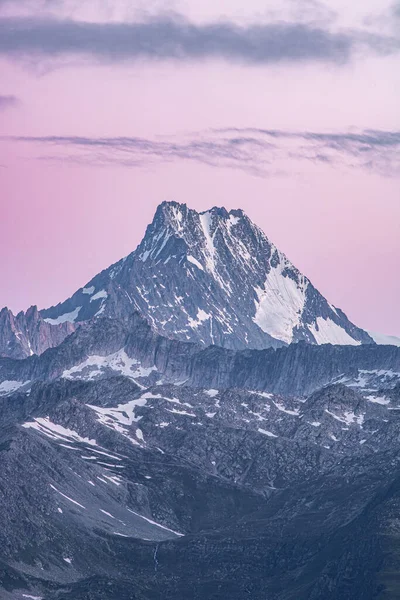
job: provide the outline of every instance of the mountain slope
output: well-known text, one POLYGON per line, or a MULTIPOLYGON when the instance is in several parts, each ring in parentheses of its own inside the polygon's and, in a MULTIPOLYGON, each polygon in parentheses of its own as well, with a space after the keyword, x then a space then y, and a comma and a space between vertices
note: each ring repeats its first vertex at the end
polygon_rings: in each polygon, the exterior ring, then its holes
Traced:
POLYGON ((358 347, 318 346, 302 343, 279 349, 234 351, 215 347, 209 348, 160 337, 139 314, 126 321, 100 318, 80 328, 57 347, 23 360, 0 359, 0 381, 7 369, 15 379, 19 371, 32 385, 0 399, 0 596, 6 600, 34 597, 49 600, 163 600, 176 598, 278 600, 376 600, 384 587, 390 600, 397 598, 392 568, 398 557, 397 515, 400 502, 399 469, 400 348, 366 345, 358 347), (345 369, 348 383, 317 387, 345 369), (297 396, 302 383, 305 397, 289 397, 284 391, 297 396), (282 392, 263 392, 270 387, 282 392))
POLYGON ((137 249, 128 256, 99 274, 66 301, 41 312, 46 323, 81 322, 102 315, 113 317, 125 316, 137 309, 159 333, 184 341, 218 345, 233 349, 277 347, 302 340, 315 344, 348 344, 375 343, 366 332, 352 324, 341 310, 332 306, 241 210, 226 211, 223 207, 200 213, 176 202, 164 202, 158 207, 153 221, 137 249))

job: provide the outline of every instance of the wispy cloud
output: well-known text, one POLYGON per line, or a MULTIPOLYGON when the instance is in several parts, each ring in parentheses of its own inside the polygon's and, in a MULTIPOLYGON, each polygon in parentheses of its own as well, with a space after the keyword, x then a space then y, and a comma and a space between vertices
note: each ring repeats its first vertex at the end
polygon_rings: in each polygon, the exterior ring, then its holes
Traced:
POLYGON ((62 19, 21 17, 0 18, 0 54, 16 57, 58 57, 68 55, 90 56, 102 61, 126 61, 139 58, 156 59, 194 60, 215 58, 254 64, 276 63, 282 61, 300 62, 305 61, 329 61, 342 62, 347 60, 351 54, 355 41, 351 34, 330 32, 326 29, 302 23, 289 23, 281 22, 241 27, 228 21, 201 25, 195 25, 183 18, 168 16, 135 23, 130 22, 120 23, 92 23, 62 19))
POLYGON ((230 128, 187 135, 181 138, 159 139, 150 139, 135 137, 92 137, 70 136, 20 137, 6 138, 15 142, 34 144, 38 147, 37 158, 50 161, 60 161, 97 166, 117 165, 131 167, 142 167, 180 161, 191 161, 219 168, 231 168, 244 170, 254 175, 263 176, 279 172, 301 172, 304 164, 323 165, 338 169, 362 169, 388 176, 400 176, 400 131, 381 131, 369 130, 357 132, 332 133, 328 132, 297 132, 251 128, 230 128), (47 151, 50 146, 53 152, 47 151))
POLYGON ((0 95, 0 110, 3 110, 12 107, 16 106, 19 102, 18 98, 16 96, 12 95, 0 95))

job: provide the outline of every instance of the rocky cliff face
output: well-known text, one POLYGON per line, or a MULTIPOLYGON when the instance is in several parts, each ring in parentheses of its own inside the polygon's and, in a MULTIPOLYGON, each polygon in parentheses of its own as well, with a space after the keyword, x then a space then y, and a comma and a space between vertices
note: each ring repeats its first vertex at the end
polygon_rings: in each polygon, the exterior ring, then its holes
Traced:
POLYGON ((302 340, 315 344, 348 344, 375 343, 368 334, 352 324, 341 310, 332 306, 240 209, 228 212, 223 208, 215 208, 200 214, 183 204, 167 202, 160 205, 139 247, 127 257, 99 274, 65 302, 42 312, 43 319, 50 323, 86 321, 99 316, 125 317, 137 309, 160 334, 184 341, 191 341, 205 345, 217 345, 232 349, 278 347, 302 340))
POLYGON ((396 382, 390 374, 400 372, 400 348, 393 346, 364 345, 354 346, 311 345, 303 342, 277 349, 234 351, 214 346, 209 347, 164 337, 157 333, 139 313, 135 312, 128 319, 114 319, 102 317, 82 325, 60 345, 47 351, 40 356, 32 356, 24 360, 0 359, 0 391, 13 391, 20 387, 27 389, 34 381, 50 381, 62 376, 64 372, 84 372, 89 378, 113 371, 122 359, 120 373, 137 373, 139 383, 146 385, 160 381, 198 386, 251 389, 301 397, 333 382, 344 382, 351 386, 361 381, 370 383, 373 388, 379 387, 380 381, 396 382))
POLYGON ((20 312, 15 316, 8 308, 3 308, 0 312, 0 356, 5 356, 18 359, 26 357, 34 354, 40 354, 48 348, 54 347, 58 345, 69 335, 75 330, 76 326, 71 322, 61 322, 58 324, 52 324, 45 321, 38 311, 37 306, 32 306, 25 312, 20 312))

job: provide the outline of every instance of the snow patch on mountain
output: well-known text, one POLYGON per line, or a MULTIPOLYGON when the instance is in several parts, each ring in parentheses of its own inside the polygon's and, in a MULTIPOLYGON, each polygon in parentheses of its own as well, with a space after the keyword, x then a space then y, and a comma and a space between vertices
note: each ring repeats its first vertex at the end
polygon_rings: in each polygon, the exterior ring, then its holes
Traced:
POLYGON ((200 262, 194 257, 190 255, 187 256, 188 261, 195 265, 196 267, 202 271, 204 271, 204 269, 200 262))
POLYGON ((63 323, 68 322, 72 323, 75 322, 82 307, 78 307, 71 311, 72 312, 62 314, 56 318, 45 318, 44 321, 53 325, 55 325, 63 323))
POLYGON ((262 288, 254 288, 257 295, 257 300, 255 300, 256 310, 254 321, 263 331, 268 333, 275 338, 279 339, 287 343, 291 343, 293 339, 293 330, 299 326, 305 302, 305 295, 308 284, 308 282, 302 275, 298 283, 288 275, 284 275, 284 270, 287 269, 287 264, 281 259, 279 264, 271 269, 262 288))
POLYGON ((258 432, 263 434, 269 437, 275 438, 279 437, 278 436, 267 430, 260 428, 258 428, 258 432))
POLYGON ((400 372, 389 369, 377 369, 371 370, 359 369, 356 375, 352 376, 342 376, 336 379, 333 383, 342 383, 349 387, 362 389, 366 391, 376 391, 384 387, 393 387, 399 383, 400 383, 400 372))
POLYGON ((360 345, 361 341, 356 340, 349 335, 345 330, 329 318, 325 319, 322 317, 317 317, 316 322, 308 325, 310 331, 318 344, 323 344, 352 345, 360 345))
POLYGON ((391 401, 384 396, 379 396, 369 395, 364 397, 370 402, 382 405, 388 405, 390 402, 391 401))
POLYGON ((95 287, 93 286, 91 286, 87 288, 86 287, 82 289, 82 293, 84 294, 91 295, 94 293, 95 289, 95 287))
POLYGON ((22 381, 10 380, 6 380, 0 383, 0 396, 2 396, 10 394, 25 386, 27 386, 30 382, 31 381, 20 382, 22 381))
POLYGON ((372 331, 368 331, 369 334, 377 344, 382 345, 389 345, 400 346, 400 337, 371 332, 372 331))
POLYGON ((80 436, 78 433, 73 430, 69 429, 51 421, 48 417, 43 418, 35 418, 34 421, 23 423, 21 427, 35 429, 46 436, 54 440, 57 440, 71 442, 79 442, 91 445, 97 445, 95 440, 80 436))
POLYGON ((196 319, 190 318, 189 317, 188 322, 190 326, 195 328, 205 321, 209 320, 212 316, 204 311, 204 310, 200 309, 197 312, 197 317, 196 319))
POLYGON ((100 299, 105 299, 108 297, 108 293, 104 290, 101 290, 95 294, 90 298, 90 302, 100 299))
MULTIPOLYGON (((141 419, 141 416, 136 417, 135 412, 135 408, 139 406, 142 407, 147 404, 147 398, 142 397, 124 404, 121 404, 113 408, 105 408, 92 405, 88 405, 96 414, 99 422, 103 425, 119 433, 128 438, 135 445, 141 445, 132 436, 130 431, 133 424, 141 419)), ((137 438, 144 442, 143 435, 140 429, 137 428, 135 433, 137 438)))
POLYGON ((211 214, 208 210, 207 212, 201 213, 199 217, 206 245, 205 245, 207 261, 207 267, 211 272, 211 273, 215 274, 215 265, 214 261, 215 249, 211 232, 211 214))
POLYGON ((90 356, 84 361, 66 370, 62 373, 62 377, 66 379, 79 379, 92 380, 102 376, 109 370, 111 370, 133 379, 138 378, 147 377, 153 372, 157 371, 156 366, 148 367, 144 367, 135 359, 129 357, 123 349, 107 356, 102 356, 94 355, 90 356))
POLYGON ((327 409, 325 409, 325 412, 336 420, 341 422, 348 426, 351 425, 357 425, 362 426, 364 419, 365 415, 363 414, 356 415, 353 411, 345 411, 342 415, 338 415, 334 413, 327 409))

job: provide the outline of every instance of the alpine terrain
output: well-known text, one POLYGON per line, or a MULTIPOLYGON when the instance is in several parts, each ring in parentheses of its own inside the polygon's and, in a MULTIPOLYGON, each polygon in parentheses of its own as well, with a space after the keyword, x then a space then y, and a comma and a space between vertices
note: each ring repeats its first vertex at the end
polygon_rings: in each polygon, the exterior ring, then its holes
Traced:
POLYGON ((0 315, 0 600, 394 600, 400 597, 400 346, 377 344, 369 334, 350 322, 340 309, 332 306, 242 211, 214 208, 201 214, 180 203, 162 203, 137 250, 102 272, 62 303, 40 312, 34 307, 15 316, 6 308, 0 315))
POLYGON ((241 210, 227 211, 223 208, 215 208, 200 214, 183 204, 164 202, 158 207, 153 221, 139 247, 128 256, 99 274, 64 302, 38 313, 36 307, 15 317, 6 308, 0 315, 0 355, 19 358, 53 347, 73 331, 77 323, 86 322, 101 315, 111 317, 124 317, 138 310, 160 334, 180 340, 235 349, 278 347, 302 340, 315 344, 346 344, 376 343, 369 334, 352 324, 341 310, 332 306, 241 210))

